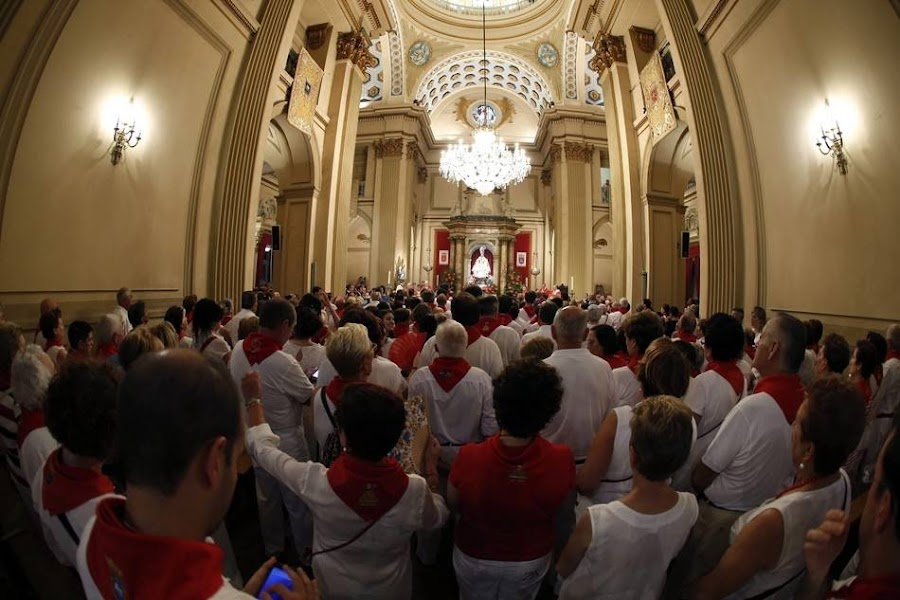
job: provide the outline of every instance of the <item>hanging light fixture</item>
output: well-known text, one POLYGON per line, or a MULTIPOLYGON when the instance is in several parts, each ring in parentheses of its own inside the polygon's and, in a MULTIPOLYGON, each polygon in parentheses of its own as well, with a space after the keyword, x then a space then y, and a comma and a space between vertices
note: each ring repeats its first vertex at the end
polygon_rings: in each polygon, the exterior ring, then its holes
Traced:
MULTIPOLYGON (((516 144, 513 150, 509 149, 498 136, 490 121, 487 109, 478 112, 481 121, 473 134, 474 143, 470 144, 456 143, 442 153, 440 164, 440 173, 444 178, 453 183, 461 182, 484 196, 491 194, 496 188, 502 188, 523 181, 532 168, 524 151, 516 144)), ((482 3, 483 55, 480 72, 482 77, 484 94, 483 106, 487 107, 487 95, 488 65, 486 49, 486 29, 485 4, 482 3)))

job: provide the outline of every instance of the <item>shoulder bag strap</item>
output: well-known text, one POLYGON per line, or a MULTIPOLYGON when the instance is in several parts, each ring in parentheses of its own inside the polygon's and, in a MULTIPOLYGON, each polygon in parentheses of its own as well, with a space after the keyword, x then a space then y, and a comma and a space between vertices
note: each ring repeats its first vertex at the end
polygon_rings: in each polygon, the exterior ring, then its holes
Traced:
POLYGON ((342 549, 352 544, 360 538, 380 520, 380 516, 370 522, 360 531, 349 540, 338 545, 311 553, 311 557, 316 557, 314 556, 330 553, 342 549))
POLYGON ((326 412, 328 418, 332 425, 335 432, 338 428, 336 423, 331 410, 329 406, 329 402, 326 395, 325 388, 321 388, 321 398, 322 404, 326 412))
POLYGON ((76 533, 74 529, 65 512, 57 514, 57 517, 63 527, 74 543, 76 547, 80 544, 79 536, 76 533))
POLYGON ((199 352, 202 354, 209 345, 214 341, 215 337, 216 336, 212 335, 201 345, 199 352))

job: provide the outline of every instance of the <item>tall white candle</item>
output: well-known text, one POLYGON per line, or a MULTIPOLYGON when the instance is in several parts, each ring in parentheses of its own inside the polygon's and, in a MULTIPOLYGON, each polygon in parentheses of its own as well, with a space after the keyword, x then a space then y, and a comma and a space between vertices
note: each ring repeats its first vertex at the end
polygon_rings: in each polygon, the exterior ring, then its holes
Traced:
POLYGON ((574 294, 574 276, 570 276, 570 281, 569 290, 570 296, 574 294))

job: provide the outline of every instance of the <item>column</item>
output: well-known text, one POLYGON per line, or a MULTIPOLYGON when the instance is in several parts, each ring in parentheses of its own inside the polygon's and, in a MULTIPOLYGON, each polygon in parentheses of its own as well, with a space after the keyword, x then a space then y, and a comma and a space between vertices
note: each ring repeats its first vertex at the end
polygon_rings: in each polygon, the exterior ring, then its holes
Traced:
POLYGON ((231 121, 226 129, 224 139, 228 140, 219 172, 220 192, 214 200, 214 216, 210 238, 210 260, 209 291, 215 298, 238 297, 240 292, 252 284, 254 266, 252 224, 255 211, 254 200, 258 198, 257 192, 262 170, 260 139, 265 135, 269 119, 269 111, 277 93, 276 81, 280 74, 294 34, 304 0, 269 0, 265 5, 236 89, 231 121))
MULTIPOLYGON (((370 271, 377 274, 379 279, 388 271, 393 272, 398 255, 410 266, 408 254, 409 242, 409 226, 408 212, 411 179, 409 170, 415 167, 407 152, 403 151, 407 141, 400 137, 377 140, 374 146, 376 159, 375 170, 375 185, 373 215, 373 229, 370 271)), ((408 267, 408 276, 413 276, 408 267)))
POLYGON ((593 43, 598 55, 591 61, 591 68, 599 72, 605 98, 610 156, 611 186, 610 217, 613 228, 613 269, 612 292, 617 296, 627 296, 634 303, 641 300, 641 273, 644 267, 643 236, 644 228, 642 214, 640 187, 640 152, 634 126, 635 115, 623 38, 614 36, 601 36, 593 43))
POLYGON ((554 256, 556 280, 554 284, 575 282, 573 292, 592 288, 593 259, 592 254, 592 217, 591 188, 593 147, 575 141, 564 141, 552 152, 555 164, 552 182, 557 186, 555 219, 556 245, 554 256))
POLYGON ((701 273, 700 305, 703 314, 708 315, 718 311, 727 312, 739 299, 743 299, 743 283, 741 275, 743 270, 742 233, 736 213, 740 200, 735 182, 736 176, 727 140, 729 134, 725 113, 704 44, 694 26, 691 10, 686 0, 655 0, 666 37, 670 40, 674 62, 684 88, 687 110, 682 112, 692 135, 698 201, 697 205, 700 223, 701 273))
POLYGON ((369 40, 364 34, 356 32, 339 33, 337 40, 337 57, 328 107, 329 122, 323 146, 323 180, 321 197, 316 209, 315 222, 317 231, 327 233, 315 237, 315 258, 320 267, 316 274, 317 283, 336 292, 344 289, 346 282, 346 252, 351 198, 353 194, 352 183, 353 162, 359 113, 359 102, 364 72, 374 60, 368 52, 369 40))

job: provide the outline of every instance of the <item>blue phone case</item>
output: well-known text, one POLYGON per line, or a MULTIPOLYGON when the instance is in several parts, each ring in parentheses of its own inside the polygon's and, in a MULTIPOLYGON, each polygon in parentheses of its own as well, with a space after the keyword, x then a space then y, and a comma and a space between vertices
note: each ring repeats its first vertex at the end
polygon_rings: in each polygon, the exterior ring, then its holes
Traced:
MULTIPOLYGON (((273 566, 261 588, 257 598, 262 598, 263 592, 267 591, 273 586, 277 584, 282 584, 288 589, 293 591, 293 583, 287 572, 277 566, 273 566)), ((279 594, 269 592, 272 600, 283 600, 279 594)))

